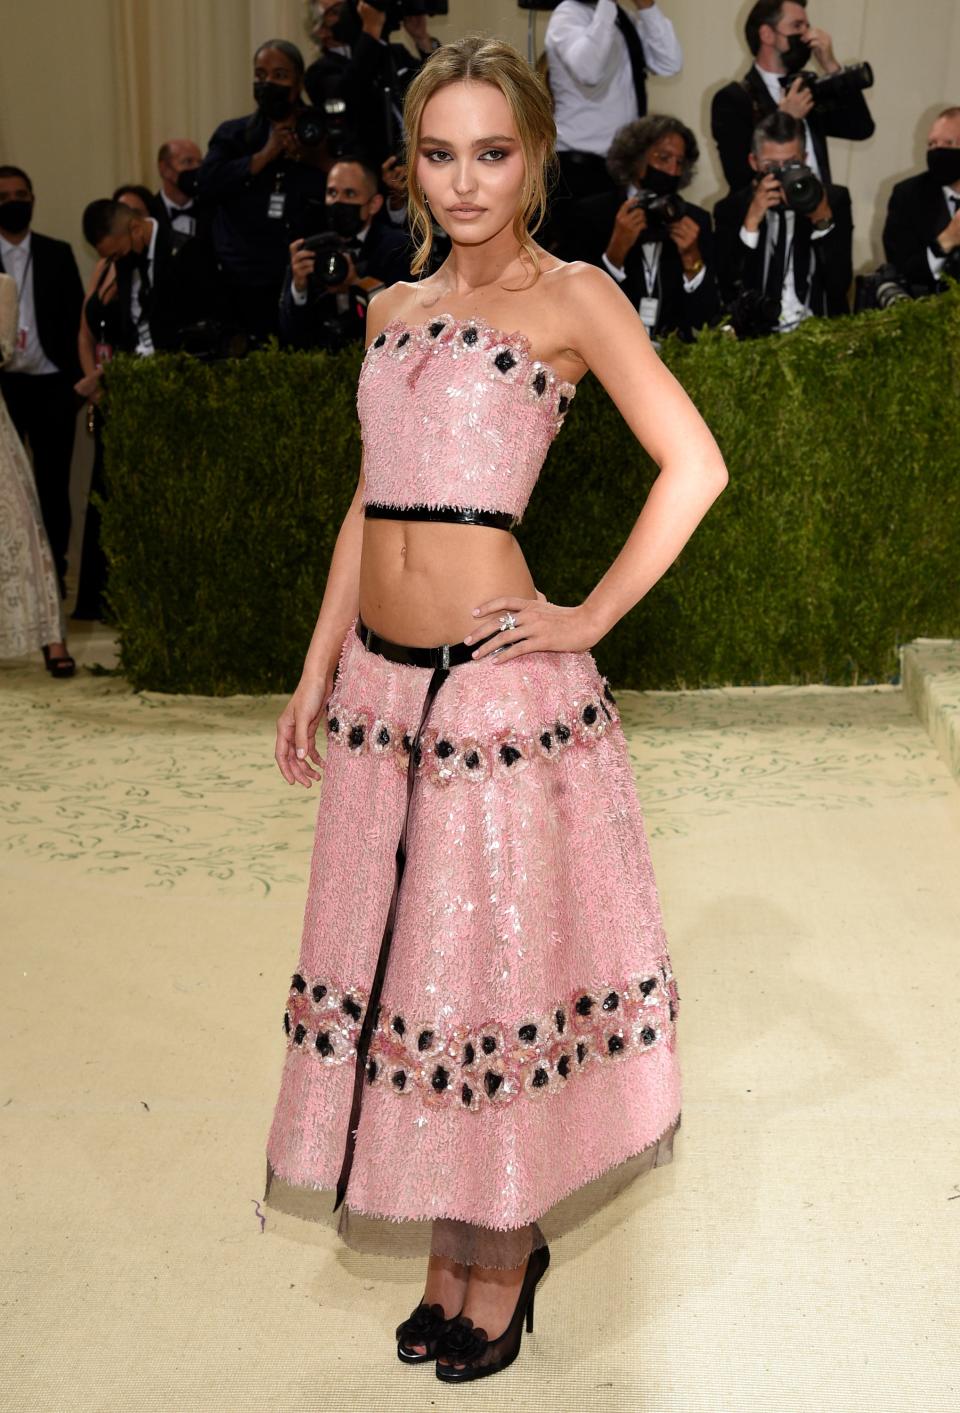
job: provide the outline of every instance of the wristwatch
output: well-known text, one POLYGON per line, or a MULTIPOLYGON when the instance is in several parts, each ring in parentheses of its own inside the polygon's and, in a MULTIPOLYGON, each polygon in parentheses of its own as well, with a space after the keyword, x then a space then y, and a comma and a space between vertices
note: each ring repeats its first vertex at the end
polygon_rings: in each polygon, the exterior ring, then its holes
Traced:
POLYGON ((701 256, 690 270, 683 268, 683 275, 684 279, 689 280, 697 276, 704 267, 704 262, 701 256))
POLYGON ((834 224, 834 218, 830 216, 811 223, 814 230, 819 231, 828 231, 834 224))

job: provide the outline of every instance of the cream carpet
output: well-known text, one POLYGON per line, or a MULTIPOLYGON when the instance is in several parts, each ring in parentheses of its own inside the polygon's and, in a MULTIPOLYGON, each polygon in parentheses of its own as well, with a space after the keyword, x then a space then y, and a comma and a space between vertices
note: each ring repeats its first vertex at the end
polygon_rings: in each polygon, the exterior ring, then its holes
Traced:
MULTIPOLYGON (((4 1022, 0 1039, 3 1259, 0 1405, 4 1410, 161 1411, 508 1409, 641 1413, 838 1413, 960 1409, 957 1297, 960 1243, 957 1032, 960 790, 898 688, 799 688, 619 695, 646 814, 682 1002, 679 1036, 686 1102, 674 1160, 561 1245, 537 1301, 536 1327, 510 1371, 458 1390, 396 1360, 391 1331, 420 1298, 420 1268, 360 1258, 330 1239, 310 1247, 260 1229, 256 1201, 262 1190, 265 1140, 285 1048, 280 1016, 297 952, 316 793, 287 788, 271 760, 277 698, 215 700, 132 694, 120 678, 87 674, 58 684, 37 665, 0 663, 0 899, 4 1022)), ((80 660, 109 664, 112 644, 102 630, 72 635, 80 660)))

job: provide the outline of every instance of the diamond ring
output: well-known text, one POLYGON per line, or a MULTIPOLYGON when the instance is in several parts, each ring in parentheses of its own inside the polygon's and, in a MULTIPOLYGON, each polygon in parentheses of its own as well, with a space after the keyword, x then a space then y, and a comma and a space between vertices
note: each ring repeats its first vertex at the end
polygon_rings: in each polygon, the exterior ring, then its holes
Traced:
POLYGON ((500 616, 499 623, 501 631, 517 628, 517 622, 514 616, 511 612, 506 612, 500 616))

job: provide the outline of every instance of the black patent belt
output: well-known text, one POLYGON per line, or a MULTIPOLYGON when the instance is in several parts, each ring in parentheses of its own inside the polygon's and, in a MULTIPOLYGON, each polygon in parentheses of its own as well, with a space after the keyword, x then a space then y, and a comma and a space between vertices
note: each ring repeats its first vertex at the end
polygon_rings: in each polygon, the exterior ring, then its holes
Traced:
POLYGON ((469 661, 476 648, 490 638, 496 636, 496 632, 474 643, 466 644, 462 642, 426 647, 396 643, 377 634, 363 622, 359 614, 356 623, 356 632, 366 648, 392 661, 431 668, 446 668, 469 661))
POLYGON ((364 507, 365 517, 423 521, 436 521, 484 525, 509 531, 518 521, 518 517, 506 512, 497 512, 474 508, 460 508, 448 506, 432 507, 426 505, 398 506, 375 502, 369 502, 364 507))

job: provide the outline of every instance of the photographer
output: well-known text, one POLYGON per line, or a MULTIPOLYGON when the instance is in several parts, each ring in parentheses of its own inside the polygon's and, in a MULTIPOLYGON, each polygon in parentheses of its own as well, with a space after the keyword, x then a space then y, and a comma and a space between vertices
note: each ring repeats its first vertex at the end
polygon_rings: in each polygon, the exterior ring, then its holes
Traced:
POLYGON ((861 141, 872 136, 875 126, 861 90, 874 82, 868 64, 842 68, 834 55, 831 37, 824 30, 811 27, 806 11, 807 0, 757 0, 746 18, 745 35, 755 63, 742 81, 729 83, 714 95, 711 110, 711 127, 730 192, 741 190, 751 179, 749 159, 753 131, 761 119, 778 110, 803 122, 808 162, 817 177, 828 186, 831 180, 827 143, 828 136, 861 141), (825 77, 808 70, 811 56, 817 61, 825 77))
POLYGON ((325 144, 323 127, 312 110, 301 102, 304 65, 299 49, 285 40, 269 40, 254 55, 254 114, 222 123, 212 137, 199 173, 198 197, 213 210, 212 239, 221 277, 224 319, 236 322, 248 333, 261 339, 277 331, 279 298, 290 240, 309 227, 311 208, 323 205, 327 171, 332 164, 325 144))
POLYGON ((927 171, 898 183, 891 194, 883 234, 885 256, 906 284, 919 293, 939 292, 945 288, 944 275, 960 280, 960 106, 945 109, 935 120, 927 137, 927 171))
POLYGON ((439 42, 427 32, 427 15, 440 12, 441 7, 422 0, 313 0, 310 34, 320 49, 320 56, 306 71, 304 86, 314 106, 322 113, 328 100, 342 99, 346 105, 338 151, 360 151, 377 167, 399 148, 402 126, 402 101, 410 83, 439 42), (401 43, 389 42, 385 36, 401 22, 418 50, 415 56, 401 43))
POLYGON ((627 123, 647 114, 646 73, 673 75, 682 71, 683 55, 672 24, 653 0, 627 0, 623 6, 612 0, 561 0, 548 21, 544 42, 557 128, 557 150, 565 196, 575 200, 611 188, 604 160, 617 131, 627 123))
POLYGON ((377 289, 410 277, 408 240, 405 234, 374 218, 384 205, 375 172, 360 160, 345 157, 330 170, 326 195, 327 231, 311 239, 294 241, 290 246, 291 268, 285 282, 280 311, 280 334, 283 345, 301 348, 320 347, 335 349, 364 336, 367 301, 377 289))
POLYGON ((848 292, 852 277, 852 222, 849 192, 844 187, 823 186, 804 162, 805 148, 802 122, 780 111, 765 118, 755 130, 750 161, 754 182, 718 203, 714 211, 721 295, 733 314, 733 324, 740 337, 790 331, 810 316, 834 316, 849 312, 848 292))
POLYGON ((715 276, 711 219, 706 211, 683 200, 677 193, 691 182, 700 152, 693 132, 676 118, 652 115, 626 125, 615 135, 606 164, 618 190, 590 196, 575 204, 573 227, 579 231, 578 245, 569 249, 569 259, 584 258, 607 269, 635 305, 652 339, 674 332, 690 341, 694 331, 719 317, 720 305, 715 276))

